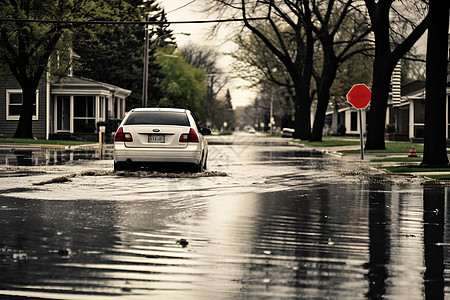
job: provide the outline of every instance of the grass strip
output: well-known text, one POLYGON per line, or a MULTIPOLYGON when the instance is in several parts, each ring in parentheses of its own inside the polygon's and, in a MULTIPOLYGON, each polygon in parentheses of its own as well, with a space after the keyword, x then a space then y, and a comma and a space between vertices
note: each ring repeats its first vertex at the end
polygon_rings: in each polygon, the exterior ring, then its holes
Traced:
POLYGON ((376 159, 372 159, 369 161, 374 162, 420 162, 424 159, 421 157, 410 157, 407 156, 403 157, 389 157, 376 159))
MULTIPOLYGON (((394 142, 389 142, 384 145, 386 145, 386 149, 382 150, 366 150, 363 152, 368 153, 403 153, 408 154, 413 146, 415 147, 416 153, 423 153, 423 145, 413 144, 414 143, 394 142)), ((359 153, 360 152, 359 148, 358 150, 345 150, 339 151, 340 153, 351 154, 359 153)))
POLYGON ((450 180, 450 174, 440 174, 438 175, 423 175, 423 177, 424 177, 436 180, 450 180))
POLYGON ((420 172, 450 172, 450 168, 429 168, 417 166, 387 166, 382 168, 386 170, 395 173, 401 173, 420 172))
MULTIPOLYGON (((423 153, 423 145, 405 142, 386 142, 386 149, 382 150, 365 150, 364 153, 409 153, 412 147, 414 146, 416 150, 416 153, 423 153)), ((349 146, 353 146, 360 145, 360 141, 356 139, 348 139, 324 138, 322 141, 316 142, 294 140, 295 142, 310 146, 319 147, 332 147, 349 146)), ((351 154, 360 153, 360 149, 353 149, 351 150, 344 150, 338 151, 341 153, 351 154)))
POLYGON ((222 136, 233 135, 234 132, 232 131, 222 131, 220 132, 215 133, 212 135, 222 136))
POLYGON ((347 146, 360 145, 360 142, 355 140, 351 140, 333 139, 324 139, 323 141, 317 142, 303 141, 302 139, 301 141, 295 140, 293 141, 295 142, 309 146, 318 147, 332 147, 347 146))

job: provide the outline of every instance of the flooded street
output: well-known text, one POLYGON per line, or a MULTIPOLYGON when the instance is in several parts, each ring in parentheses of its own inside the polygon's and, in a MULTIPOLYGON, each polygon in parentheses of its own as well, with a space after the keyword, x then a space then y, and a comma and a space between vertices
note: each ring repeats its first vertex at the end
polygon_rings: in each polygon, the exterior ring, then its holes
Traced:
POLYGON ((38 299, 139 299, 450 299, 450 236, 448 199, 450 192, 447 187, 422 185, 412 180, 395 181, 366 165, 292 145, 280 138, 268 138, 245 134, 237 134, 230 137, 216 137, 210 140, 208 171, 203 174, 151 172, 147 170, 132 172, 114 172, 112 160, 93 160, 89 157, 73 155, 59 163, 47 163, 55 154, 49 154, 49 160, 26 155, 27 167, 7 155, 0 155, 0 297, 5 299, 20 296, 38 299))

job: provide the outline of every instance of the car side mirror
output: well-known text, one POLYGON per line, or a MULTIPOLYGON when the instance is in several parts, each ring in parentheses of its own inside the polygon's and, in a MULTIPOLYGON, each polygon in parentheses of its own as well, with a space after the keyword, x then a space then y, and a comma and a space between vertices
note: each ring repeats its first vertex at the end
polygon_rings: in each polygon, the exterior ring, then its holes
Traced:
POLYGON ((207 128, 201 128, 200 132, 201 132, 202 135, 211 135, 211 130, 207 128))

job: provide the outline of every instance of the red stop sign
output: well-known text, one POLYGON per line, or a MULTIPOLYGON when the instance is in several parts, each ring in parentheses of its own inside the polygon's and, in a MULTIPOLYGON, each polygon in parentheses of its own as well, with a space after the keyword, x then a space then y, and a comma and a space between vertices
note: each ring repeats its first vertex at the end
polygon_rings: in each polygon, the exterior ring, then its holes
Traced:
POLYGON ((351 105, 357 109, 363 109, 367 107, 371 100, 371 90, 364 84, 355 84, 350 90, 347 95, 347 100, 351 105))

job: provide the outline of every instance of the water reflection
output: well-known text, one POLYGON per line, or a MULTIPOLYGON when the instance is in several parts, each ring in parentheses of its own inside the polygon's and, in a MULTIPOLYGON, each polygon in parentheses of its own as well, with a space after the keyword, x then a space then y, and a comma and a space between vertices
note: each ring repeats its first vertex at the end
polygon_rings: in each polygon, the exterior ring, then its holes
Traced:
POLYGON ((262 197, 255 222, 256 230, 252 240, 254 257, 246 264, 242 278, 243 290, 250 295, 265 297, 285 297, 311 299, 361 299, 365 284, 362 280, 364 273, 362 266, 367 257, 367 244, 365 218, 367 211, 361 200, 359 192, 352 190, 348 190, 348 186, 329 185, 313 187, 307 191, 266 194, 262 197))
MULTIPOLYGON (((224 299, 248 298, 327 299, 444 299, 449 280, 448 261, 443 245, 448 245, 449 237, 445 235, 445 206, 447 187, 434 187, 416 188, 369 182, 352 184, 333 183, 300 185, 296 190, 259 194, 235 194, 207 197, 157 199, 150 194, 146 200, 48 201, 1 198, 0 214, 0 293, 47 298, 72 299, 83 296, 93 298, 117 296, 147 299, 210 299, 214 297, 224 299), (183 239, 188 242, 184 248, 177 242, 183 239)), ((128 184, 141 184, 142 179, 129 179, 128 184)))
POLYGON ((323 153, 318 151, 312 150, 306 150, 296 151, 289 150, 285 151, 269 151, 259 152, 258 154, 260 159, 271 161, 274 160, 278 160, 289 161, 300 160, 306 158, 321 158, 325 155, 323 153))
POLYGON ((423 200, 424 210, 423 216, 424 230, 425 270, 424 276, 425 288, 425 293, 426 299, 432 300, 437 299, 444 299, 444 223, 444 219, 446 214, 445 207, 445 187, 425 187, 423 200))
POLYGON ((368 264, 369 271, 367 275, 369 282, 369 290, 366 295, 368 299, 380 299, 384 298, 386 291, 386 280, 388 276, 388 272, 387 267, 389 263, 388 253, 390 248, 388 237, 389 237, 389 228, 390 226, 387 220, 386 209, 386 191, 389 187, 385 184, 375 183, 369 183, 369 234, 370 242, 369 246, 370 260, 368 264))
POLYGON ((17 165, 22 166, 31 166, 33 165, 32 158, 33 152, 29 150, 14 150, 14 152, 13 152, 16 157, 17 163, 17 165))
POLYGON ((15 166, 32 166, 55 165, 62 164, 66 162, 80 160, 98 159, 98 151, 94 150, 81 150, 71 151, 48 149, 26 149, 0 150, 0 165, 15 166))

